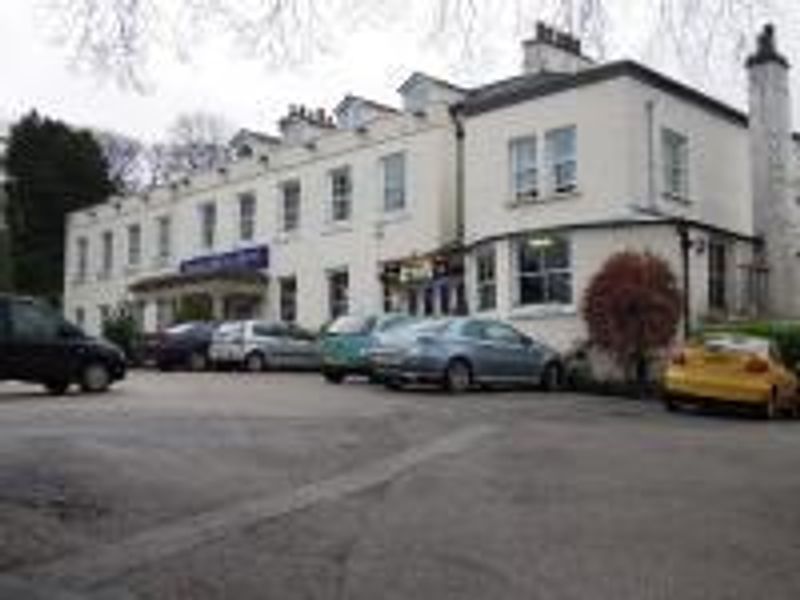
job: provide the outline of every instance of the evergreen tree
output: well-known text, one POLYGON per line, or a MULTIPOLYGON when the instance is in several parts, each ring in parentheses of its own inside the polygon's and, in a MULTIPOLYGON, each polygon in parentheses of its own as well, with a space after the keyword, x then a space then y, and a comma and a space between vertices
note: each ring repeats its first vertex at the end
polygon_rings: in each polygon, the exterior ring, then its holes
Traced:
POLYGON ((11 245, 11 263, 14 288, 18 292, 59 300, 63 288, 65 224, 66 213, 105 201, 115 190, 108 174, 108 166, 98 143, 88 130, 74 130, 65 123, 40 116, 33 110, 12 127, 6 162, 9 179, 8 192, 8 210, 11 245))

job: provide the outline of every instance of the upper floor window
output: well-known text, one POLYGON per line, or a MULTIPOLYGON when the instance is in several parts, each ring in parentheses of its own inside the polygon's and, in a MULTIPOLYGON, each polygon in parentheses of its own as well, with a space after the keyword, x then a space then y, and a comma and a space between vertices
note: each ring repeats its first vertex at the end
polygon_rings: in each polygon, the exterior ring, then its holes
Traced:
POLYGON ((512 171, 512 190, 514 199, 519 202, 535 200, 538 196, 537 140, 535 136, 530 136, 513 140, 510 144, 510 156, 512 171))
POLYGON ((689 144, 686 136, 666 128, 662 130, 662 148, 664 175, 664 190, 666 195, 679 199, 688 199, 689 189, 689 167, 688 163, 689 155, 689 144))
POLYGON ((282 209, 282 231, 287 232, 298 230, 300 223, 301 184, 296 179, 292 181, 286 182, 281 185, 282 209))
POLYGON ((395 153, 381 159, 383 176, 383 205, 384 211, 388 212, 400 210, 404 209, 406 205, 406 158, 404 153, 395 153))
POLYGON ((171 253, 171 218, 165 215, 157 218, 157 255, 158 259, 163 260, 168 259, 171 253))
POLYGON ((493 244, 477 249, 475 262, 477 294, 477 307, 479 311, 488 310, 492 310, 496 308, 496 292, 497 288, 496 277, 496 266, 495 249, 493 244))
POLYGON ((577 179, 576 131, 574 126, 567 127, 551 130, 547 132, 545 141, 550 182, 552 189, 555 193, 564 193, 576 189, 577 179))
POLYGON ((514 263, 515 285, 515 305, 520 306, 556 304, 572 304, 572 272, 571 245, 568 239, 556 236, 521 237, 515 241, 514 263))
POLYGON ((113 269, 114 256, 113 239, 113 233, 110 231, 105 231, 102 235, 102 252, 101 275, 103 277, 109 277, 113 269))
POLYGON ((83 282, 86 280, 88 269, 88 239, 85 237, 79 237, 77 240, 77 271, 76 278, 78 282, 83 282))
POLYGON ((141 244, 142 232, 140 224, 133 224, 128 226, 128 266, 138 266, 141 261, 141 244))
POLYGON ((239 223, 240 239, 243 241, 249 241, 253 240, 255 234, 256 212, 256 198, 254 194, 250 193, 244 193, 239 196, 239 223))
POLYGON ((347 221, 351 218, 352 204, 352 179, 350 167, 341 167, 330 172, 331 198, 331 220, 335 222, 347 221))
POLYGON ((200 236, 201 248, 210 249, 214 247, 215 241, 217 214, 216 205, 214 202, 209 202, 200 206, 200 236))

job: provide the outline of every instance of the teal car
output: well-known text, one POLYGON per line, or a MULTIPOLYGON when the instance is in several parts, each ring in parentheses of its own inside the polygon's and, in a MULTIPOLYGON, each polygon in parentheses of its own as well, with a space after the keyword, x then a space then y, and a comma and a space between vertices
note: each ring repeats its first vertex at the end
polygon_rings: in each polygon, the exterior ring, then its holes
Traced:
POLYGON ((354 375, 371 376, 369 352, 376 340, 378 334, 415 322, 416 318, 400 314, 383 314, 366 316, 344 316, 337 319, 327 327, 323 335, 321 347, 322 351, 322 373, 325 379, 332 383, 341 383, 347 376, 354 375))

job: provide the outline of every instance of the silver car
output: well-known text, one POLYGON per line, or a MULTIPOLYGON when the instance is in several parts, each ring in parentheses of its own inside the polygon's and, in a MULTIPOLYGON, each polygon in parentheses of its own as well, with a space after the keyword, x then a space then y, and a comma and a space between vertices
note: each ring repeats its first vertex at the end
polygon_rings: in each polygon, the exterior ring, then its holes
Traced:
POLYGON ((549 389, 559 388, 563 377, 563 367, 559 354, 548 346, 523 334, 504 322, 489 319, 452 318, 427 321, 380 336, 369 354, 373 370, 389 387, 397 388, 407 383, 433 383, 453 392, 462 392, 475 385, 537 385, 549 389))
POLYGON ((209 350, 209 357, 215 365, 240 367, 252 372, 257 372, 269 369, 318 369, 321 364, 321 355, 319 345, 315 336, 295 325, 291 324, 251 320, 249 321, 234 321, 222 323, 214 332, 209 350))

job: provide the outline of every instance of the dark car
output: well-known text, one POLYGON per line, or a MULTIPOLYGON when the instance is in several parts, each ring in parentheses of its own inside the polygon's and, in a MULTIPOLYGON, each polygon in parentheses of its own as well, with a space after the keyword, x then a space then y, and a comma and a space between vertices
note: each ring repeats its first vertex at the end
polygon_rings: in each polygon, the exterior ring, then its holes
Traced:
POLYGON ((548 346, 523 334, 504 322, 488 319, 451 318, 426 321, 383 334, 370 352, 371 363, 376 374, 390 387, 399 387, 407 383, 434 383, 454 392, 462 392, 474 385, 538 385, 549 390, 559 387, 563 378, 563 368, 559 354, 548 346))
POLYGON ((415 321, 415 317, 399 314, 385 314, 366 316, 344 316, 337 319, 325 330, 322 342, 322 373, 326 380, 333 383, 339 383, 350 375, 362 375, 371 376, 369 353, 379 334, 389 331, 394 328, 410 324, 415 321))
POLYGON ((163 371, 175 368, 184 368, 194 371, 204 371, 210 366, 209 351, 215 327, 214 323, 197 321, 179 324, 169 328, 159 334, 155 343, 154 354, 156 366, 163 371))
POLYGON ((124 378, 126 373, 126 362, 122 351, 109 342, 87 336, 81 329, 66 321, 54 310, 43 302, 30 298, 0 295, 0 380, 13 380, 42 384, 52 393, 58 395, 65 393, 71 384, 76 383, 86 392, 103 392, 115 382, 124 378))

